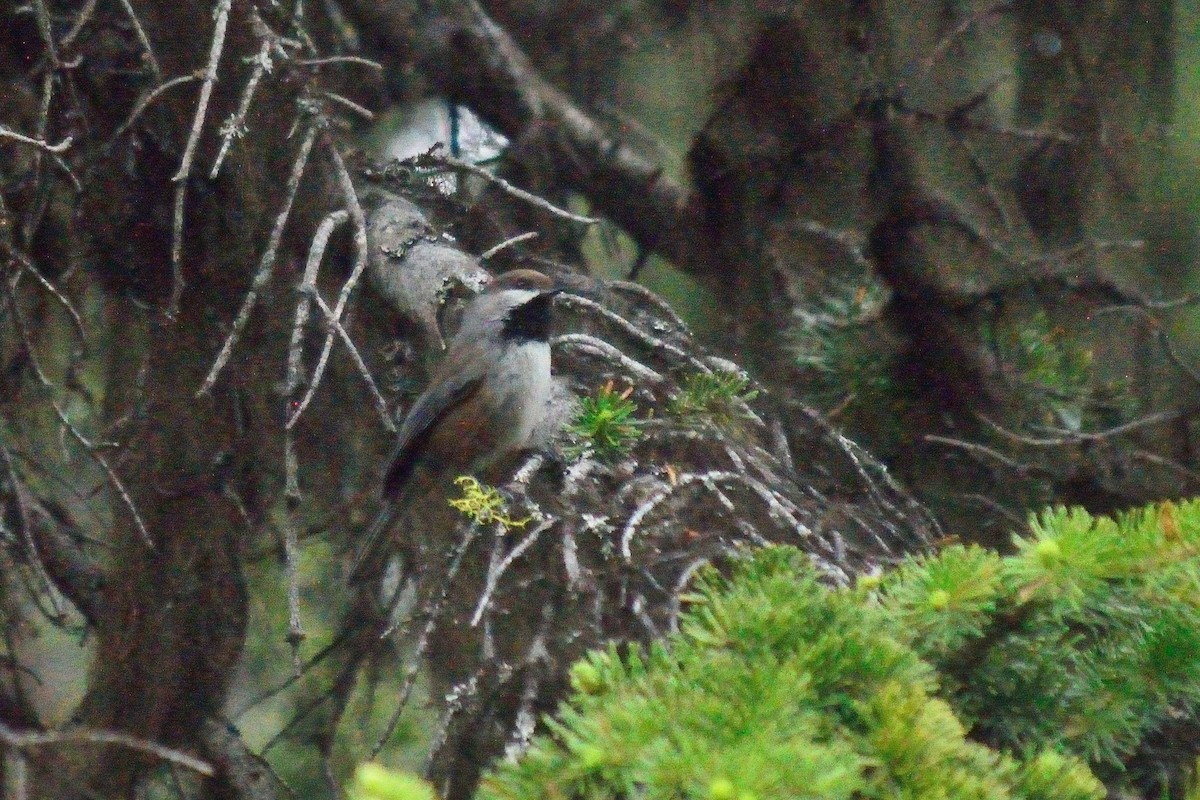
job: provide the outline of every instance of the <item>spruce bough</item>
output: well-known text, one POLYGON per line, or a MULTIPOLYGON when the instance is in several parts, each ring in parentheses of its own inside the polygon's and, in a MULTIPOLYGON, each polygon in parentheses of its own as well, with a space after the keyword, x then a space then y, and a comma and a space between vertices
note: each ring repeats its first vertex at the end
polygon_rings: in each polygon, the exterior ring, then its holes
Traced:
MULTIPOLYGON (((643 652, 596 652, 572 668, 573 694, 521 759, 498 767, 480 788, 482 798, 705 798, 709 800, 766 800, 770 798, 1041 798, 1061 800, 1100 798, 1131 778, 1121 767, 1147 734, 1195 711, 1200 695, 1200 501, 1147 508, 1112 519, 1093 517, 1078 509, 1052 509, 1034 521, 1031 537, 1018 539, 1014 553, 1005 557, 976 546, 951 546, 840 590, 824 586, 803 553, 786 547, 745 553, 724 577, 712 569, 698 580, 678 635, 643 652)), ((1194 763, 1194 752, 1165 769, 1178 769, 1194 763)))

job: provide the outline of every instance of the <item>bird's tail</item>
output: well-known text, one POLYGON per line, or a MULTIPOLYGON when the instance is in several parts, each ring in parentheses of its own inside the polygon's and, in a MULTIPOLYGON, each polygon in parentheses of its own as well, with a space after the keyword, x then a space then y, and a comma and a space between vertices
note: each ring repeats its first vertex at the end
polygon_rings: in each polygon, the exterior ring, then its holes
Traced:
POLYGON ((360 582, 369 577, 386 563, 388 538, 386 534, 395 513, 395 500, 384 499, 379 511, 364 535, 348 576, 347 582, 352 585, 360 582))

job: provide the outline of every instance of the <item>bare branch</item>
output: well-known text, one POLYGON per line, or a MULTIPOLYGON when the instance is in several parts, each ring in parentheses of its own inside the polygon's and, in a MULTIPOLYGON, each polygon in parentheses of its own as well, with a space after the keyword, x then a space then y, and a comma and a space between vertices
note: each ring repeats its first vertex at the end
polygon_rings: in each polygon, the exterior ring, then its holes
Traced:
POLYGON ((511 565, 515 561, 536 542, 542 532, 548 529, 558 521, 553 518, 548 518, 543 520, 536 526, 496 564, 494 568, 489 568, 486 584, 470 622, 471 627, 477 627, 488 607, 491 598, 501 578, 511 565))
POLYGON ((531 231, 525 233, 519 234, 499 243, 485 251, 480 255, 480 259, 485 262, 504 250, 519 243, 539 237, 539 233, 535 231, 531 231))
POLYGON ((383 425, 390 433, 396 433, 396 428, 388 412, 386 401, 379 391, 365 363, 349 335, 338 320, 335 311, 331 309, 320 296, 316 287, 310 285, 301 288, 306 293, 310 294, 318 308, 323 313, 327 325, 331 327, 337 334, 347 348, 358 370, 370 392, 383 425))
POLYGON ((1053 447, 1106 440, 1142 428, 1162 424, 1196 413, 1195 409, 1175 409, 1155 413, 1099 432, 1071 431, 1056 431, 1059 435, 1049 438, 1037 438, 1018 434, 1005 428, 982 414, 978 415, 983 422, 996 432, 1005 438, 1020 444, 1037 447, 1053 447))
POLYGON ((438 151, 441 147, 440 142, 428 152, 413 158, 412 162, 419 167, 445 167, 477 176, 491 183, 507 194, 543 210, 555 216, 582 224, 591 225, 600 222, 599 218, 583 216, 558 208, 543 198, 515 186, 485 169, 472 163, 438 151))
POLYGON ((239 138, 244 134, 245 120, 258 85, 264 73, 269 72, 272 67, 270 52, 274 44, 272 40, 264 35, 261 41, 259 51, 253 59, 253 69, 241 96, 237 110, 221 127, 222 143, 209 175, 214 180, 218 177, 221 167, 234 139, 239 138))
POLYGON ((46 47, 47 54, 55 71, 62 68, 62 64, 55 44, 50 16, 44 0, 33 0, 33 7, 41 36, 46 47))
POLYGON ((142 47, 156 82, 162 82, 162 72, 150 41, 140 21, 129 0, 119 0, 129 18, 138 40, 142 47))
POLYGON ((62 425, 102 469, 112 487, 118 494, 130 513, 144 544, 151 550, 156 550, 154 542, 138 510, 124 484, 95 444, 87 438, 76 428, 56 401, 51 400, 51 404, 62 425))
MULTIPOLYGON (((31 513, 32 504, 27 487, 18 475, 12 456, 7 447, 0 443, 0 452, 6 465, 12 490, 16 503, 22 544, 24 545, 29 562, 44 590, 48 590, 53 583, 43 562, 33 536, 31 513)), ((55 615, 61 618, 63 613, 58 606, 58 601, 51 592, 47 592, 54 606, 55 615)))
POLYGON ((326 90, 320 90, 318 94, 329 99, 369 121, 373 121, 376 115, 372 111, 342 95, 326 90))
POLYGON ((342 64, 351 64, 363 66, 379 72, 383 71, 383 65, 376 61, 358 56, 353 56, 345 55, 317 58, 301 59, 297 59, 295 63, 302 66, 318 66, 342 64))
POLYGON ((0 125, 0 138, 5 138, 36 147, 46 152, 58 154, 64 152, 69 149, 73 142, 72 137, 68 136, 57 144, 51 144, 41 139, 29 137, 19 133, 3 125, 0 125))
POLYGON ((586 334, 564 334, 553 339, 551 343, 553 347, 574 349, 620 365, 637 382, 641 384, 657 385, 664 383, 664 378, 660 373, 628 356, 619 349, 603 340, 586 334))
MULTIPOLYGON (((288 354, 287 370, 285 378, 284 391, 290 401, 292 395, 301 383, 303 330, 309 319, 312 295, 305 291, 301 291, 297 303, 295 318, 288 354)), ((350 214, 345 209, 332 212, 319 224, 311 243, 304 273, 301 282, 301 287, 315 286, 320 265, 330 237, 336 228, 345 223, 350 214)))
POLYGON ((65 48, 70 46, 89 21, 92 19, 98 0, 87 0, 76 16, 71 28, 63 38, 61 44, 65 48))
MULTIPOLYGON (((367 265, 367 231, 365 214, 360 203, 350 174, 332 137, 326 134, 324 143, 335 170, 345 203, 354 227, 354 263, 350 275, 339 293, 331 321, 339 324, 351 296, 367 265)), ((336 329, 331 329, 327 335, 316 367, 306 393, 286 423, 287 430, 293 428, 311 401, 320 383, 331 351, 336 329)))
POLYGON ((232 0, 217 0, 217 5, 214 13, 215 25, 206 69, 203 75, 201 91, 197 104, 192 126, 178 170, 171 180, 177 183, 184 182, 189 175, 196 147, 202 131, 221 59, 232 0))
POLYGON ((8 247, 9 251, 17 261, 21 269, 32 275, 43 287, 66 311, 81 342, 86 346, 87 340, 86 333, 81 316, 69 299, 62 292, 59 288, 39 271, 30 259, 12 247, 8 247))
POLYGON ((985 456, 998 462, 1018 473, 1024 475, 1029 473, 1033 468, 1029 465, 1023 464, 991 448, 976 442, 972 442, 939 435, 928 434, 924 436, 924 441, 955 447, 973 453, 985 456))
POLYGON ((109 150, 122 135, 128 131, 150 104, 161 95, 170 89, 202 78, 199 73, 175 77, 159 85, 145 94, 135 105, 130 115, 116 130, 105 146, 105 150, 109 150))
POLYGON ((314 120, 310 124, 299 149, 286 185, 283 203, 273 226, 257 271, 229 334, 204 381, 195 394, 198 398, 210 391, 228 360, 249 318, 261 290, 271 278, 284 228, 288 220, 308 158, 320 128, 319 122, 314 120))
POLYGON ((232 0, 218 0, 215 16, 215 28, 207 68, 205 72, 191 130, 178 171, 171 179, 176 183, 173 214, 171 258, 172 270, 172 288, 166 311, 167 316, 172 319, 177 315, 180 301, 185 286, 182 261, 183 234, 187 185, 195 152, 203 127, 216 77, 225 37, 228 18, 232 0))
MULTIPOLYGON (((471 524, 464 532, 462 537, 456 546, 450 562, 443 575, 439 576, 440 589, 430 600, 424 610, 426 622, 411 656, 412 661, 405 674, 397 700, 397 705, 383 733, 377 740, 371 749, 369 759, 376 758, 395 731, 409 698, 422 665, 422 660, 427 649, 433 632, 441 615, 442 605, 445 601, 461 566, 463 557, 477 536, 480 527, 476 524, 471 524)), ((384 633, 384 637, 392 635, 390 629, 384 633)))
POLYGON ((204 776, 212 776, 215 772, 210 764, 186 753, 149 741, 113 731, 79 728, 50 732, 19 731, 0 721, 0 741, 9 747, 22 751, 37 747, 84 743, 116 745, 155 756, 165 761, 182 766, 204 776))
POLYGON ((294 676, 299 677, 302 667, 299 647, 306 637, 300 616, 298 564, 299 559, 295 516, 295 510, 302 498, 298 483, 298 464, 292 432, 284 430, 285 496, 286 507, 283 526, 283 537, 289 625, 285 640, 292 649, 294 676))
POLYGON ((576 294, 564 293, 559 298, 567 307, 573 306, 591 313, 613 324, 624 333, 629 335, 652 352, 665 354, 676 360, 685 362, 698 371, 707 374, 712 374, 712 369, 694 356, 660 338, 653 336, 624 318, 594 301, 576 294))

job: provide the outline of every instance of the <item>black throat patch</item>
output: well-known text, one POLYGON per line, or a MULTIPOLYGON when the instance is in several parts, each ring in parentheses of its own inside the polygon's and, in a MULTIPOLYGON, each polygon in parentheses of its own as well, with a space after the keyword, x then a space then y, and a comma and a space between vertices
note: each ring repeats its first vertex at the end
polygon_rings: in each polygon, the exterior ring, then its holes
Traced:
POLYGON ((514 341, 533 341, 546 342, 549 338, 552 319, 552 305, 555 292, 545 292, 535 296, 523 304, 510 310, 504 319, 502 333, 503 338, 514 341))

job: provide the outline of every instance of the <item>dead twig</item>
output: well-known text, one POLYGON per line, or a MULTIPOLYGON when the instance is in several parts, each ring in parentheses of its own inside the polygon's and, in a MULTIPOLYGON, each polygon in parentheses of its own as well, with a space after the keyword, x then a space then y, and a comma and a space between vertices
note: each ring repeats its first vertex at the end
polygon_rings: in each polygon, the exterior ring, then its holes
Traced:
POLYGON ((189 135, 179 169, 172 179, 175 183, 184 182, 189 175, 197 144, 204 125, 223 50, 227 26, 232 0, 218 0, 214 15, 215 25, 206 68, 203 74, 201 90, 189 135))
MULTIPOLYGON (((284 385, 284 392, 290 404, 292 396, 303 380, 302 371, 303 330, 309 319, 313 295, 302 290, 298 300, 288 355, 287 368, 284 385)), ((330 237, 336 228, 345 223, 349 218, 349 212, 343 209, 329 213, 319 225, 312 239, 304 273, 300 287, 315 286, 320 265, 330 237)))
POLYGON ((226 31, 232 0, 218 0, 215 15, 214 32, 209 54, 208 64, 204 74, 192 126, 178 170, 171 180, 176 184, 173 216, 171 258, 172 268, 172 289, 166 312, 168 317, 173 318, 177 315, 180 301, 185 286, 182 261, 183 233, 187 185, 196 149, 205 121, 223 50, 226 31))
POLYGON ((37 747, 83 743, 116 745, 155 756, 165 761, 182 766, 204 776, 212 776, 214 771, 211 765, 204 761, 181 751, 115 731, 80 728, 49 732, 29 731, 19 731, 0 721, 0 742, 10 748, 22 751, 37 747))
MULTIPOLYGON (((441 608, 447 597, 462 563, 463 556, 478 535, 479 528, 478 524, 472 524, 465 531, 455 549, 450 562, 443 576, 439 577, 440 590, 428 603, 424 611, 426 621, 411 657, 411 663, 405 674, 395 709, 384 731, 371 748, 369 759, 376 758, 395 731, 409 698, 422 665, 422 660, 427 649, 433 632, 441 615, 441 608)), ((393 629, 389 628, 381 639, 390 635, 393 629)))
POLYGON ((0 138, 5 138, 36 147, 45 152, 57 154, 65 152, 73 144, 73 138, 69 136, 65 137, 62 141, 56 144, 51 144, 39 138, 35 138, 23 135, 3 125, 0 125, 0 138))
POLYGON ((283 204, 277 216, 258 267, 240 310, 226 339, 207 376, 194 396, 199 397, 209 392, 226 364, 249 318, 260 292, 271 277, 282 237, 308 159, 320 128, 319 122, 314 120, 310 125, 299 149, 286 185, 283 204))
POLYGON ((378 389, 362 357, 349 335, 339 321, 334 310, 330 308, 320 296, 315 286, 310 285, 301 288, 312 297, 313 301, 324 316, 326 324, 335 332, 347 348, 359 372, 370 392, 383 425, 391 433, 396 433, 396 428, 387 410, 387 403, 378 389))
POLYGON ((505 240, 483 252, 480 256, 481 261, 486 261, 493 257, 502 251, 521 242, 528 241, 538 237, 539 233, 535 231, 531 231, 517 235, 505 240))
POLYGON ((543 198, 517 187, 480 166, 438 151, 443 146, 439 143, 425 153, 412 159, 417 167, 444 167, 474 175, 491 183, 507 194, 541 209, 555 216, 582 224, 591 225, 601 222, 599 218, 578 215, 555 206, 543 198))
POLYGON ((150 40, 143 27, 129 0, 119 0, 129 19, 148 62, 156 82, 162 82, 162 73, 160 65, 154 53, 150 40))
POLYGON ((152 102, 168 90, 193 81, 201 79, 201 73, 194 73, 173 78, 157 86, 145 94, 135 105, 129 117, 121 123, 103 148, 107 152, 122 135, 128 131, 140 116, 152 102))
MULTIPOLYGON (((332 321, 339 324, 346 307, 367 265, 367 233, 365 213, 358 199, 352 178, 333 139, 327 133, 324 143, 335 170, 347 209, 354 227, 354 262, 350 275, 341 290, 333 310, 332 321)), ((305 394, 286 423, 287 430, 293 428, 314 397, 324 373, 337 329, 332 327, 327 335, 311 381, 305 394)))
POLYGON ((99 451, 98 446, 80 432, 69 419, 57 402, 52 400, 51 404, 62 425, 102 469, 112 487, 118 494, 130 513, 143 543, 152 551, 157 549, 140 513, 125 486, 108 461, 99 451))
POLYGON ((263 36, 258 53, 251 60, 253 67, 249 78, 239 101, 239 106, 221 127, 222 142, 208 177, 215 180, 218 176, 224 160, 234 140, 242 137, 245 132, 245 120, 255 93, 262 76, 272 71, 270 52, 274 44, 270 38, 263 36))
POLYGON ((295 443, 290 431, 284 431, 285 495, 286 510, 283 526, 283 542, 285 558, 285 571, 289 625, 285 640, 292 650, 294 675, 298 677, 301 673, 300 645, 306 637, 300 616, 298 552, 295 511, 302 499, 298 483, 298 461, 295 451, 295 443))
POLYGON ((363 66, 379 72, 383 72, 383 66, 378 62, 362 57, 345 55, 347 56, 336 56, 317 58, 301 59, 297 59, 295 63, 302 66, 320 66, 340 64, 350 64, 363 66))
POLYGON ((1101 441, 1123 435, 1138 429, 1173 421, 1185 416, 1195 413, 1195 409, 1175 409, 1155 413, 1102 431, 1093 432, 1055 431, 1056 436, 1049 438, 1040 438, 1023 435, 1007 429, 982 414, 978 415, 979 419, 999 435, 1016 443, 1034 447, 1056 447, 1087 442, 1101 441))

